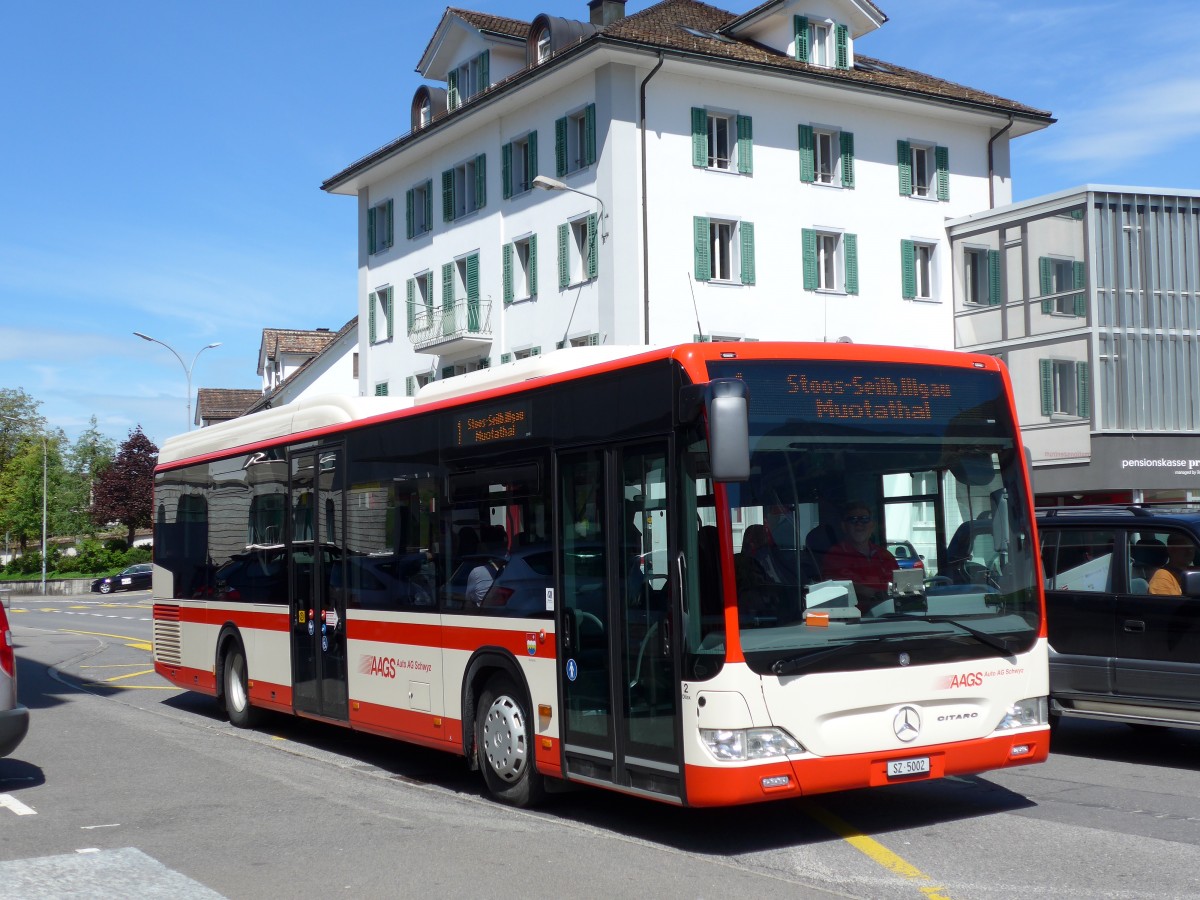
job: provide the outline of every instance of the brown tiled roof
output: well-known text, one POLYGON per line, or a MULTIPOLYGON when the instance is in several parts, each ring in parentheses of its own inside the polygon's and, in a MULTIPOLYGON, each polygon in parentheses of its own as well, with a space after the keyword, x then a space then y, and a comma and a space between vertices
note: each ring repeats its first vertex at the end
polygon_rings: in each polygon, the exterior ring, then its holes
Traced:
POLYGON ((262 346, 266 348, 267 358, 272 359, 281 353, 319 353, 335 338, 335 334, 327 329, 311 330, 277 329, 263 328, 262 346))
POLYGON ((515 19, 467 10, 450 8, 445 12, 456 14, 473 26, 483 31, 518 38, 523 40, 528 37, 531 23, 515 19))
POLYGON ((263 396, 260 390, 246 389, 199 388, 197 394, 197 413, 200 420, 221 421, 239 417, 263 396))

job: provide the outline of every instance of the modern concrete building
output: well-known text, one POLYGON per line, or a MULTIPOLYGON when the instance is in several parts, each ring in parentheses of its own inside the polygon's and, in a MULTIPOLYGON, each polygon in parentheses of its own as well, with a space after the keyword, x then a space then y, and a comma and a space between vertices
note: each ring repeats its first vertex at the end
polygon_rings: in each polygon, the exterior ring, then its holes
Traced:
POLYGON ((779 338, 887 343, 952 348, 951 262, 944 221, 1011 201, 1009 142, 1054 121, 1047 112, 869 57, 870 38, 888 19, 870 0, 770 0, 740 15, 691 0, 666 0, 627 17, 620 0, 591 0, 587 22, 543 13, 530 22, 455 9, 447 10, 417 67, 427 81, 413 96, 410 131, 326 180, 325 191, 358 198, 360 393, 412 393, 425 382, 573 345, 779 338))
POLYGON ((1025 445, 1032 452, 1034 487, 1040 502, 1052 504, 1200 499, 1200 247, 1200 192, 1121 186, 1088 185, 952 220, 947 227, 954 263, 955 347, 1002 356, 1011 370, 1025 445))

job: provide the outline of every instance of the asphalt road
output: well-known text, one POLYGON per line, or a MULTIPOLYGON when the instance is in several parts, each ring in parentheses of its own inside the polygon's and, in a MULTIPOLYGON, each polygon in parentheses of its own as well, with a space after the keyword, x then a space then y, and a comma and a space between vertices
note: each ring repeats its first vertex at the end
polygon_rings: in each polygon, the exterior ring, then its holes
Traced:
POLYGON ((21 698, 32 709, 31 733, 11 757, 0 760, 0 898, 407 896, 466 897, 843 897, 923 900, 1014 897, 1119 898, 1200 897, 1200 732, 1172 730, 1141 732, 1118 725, 1064 722, 1048 763, 957 779, 729 810, 682 810, 591 789, 554 796, 538 811, 515 811, 486 799, 479 778, 454 757, 309 722, 271 715, 257 732, 234 730, 208 698, 174 689, 152 673, 150 605, 145 592, 104 598, 14 598, 10 615, 17 641, 21 698))

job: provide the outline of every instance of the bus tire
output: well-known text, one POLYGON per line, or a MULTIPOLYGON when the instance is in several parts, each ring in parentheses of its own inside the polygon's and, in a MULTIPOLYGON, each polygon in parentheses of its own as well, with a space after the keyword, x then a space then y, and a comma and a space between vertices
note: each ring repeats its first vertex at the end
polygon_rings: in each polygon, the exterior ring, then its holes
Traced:
POLYGON ((497 675, 489 680, 481 696, 475 721, 477 758, 487 789, 497 799, 510 805, 523 808, 535 805, 544 797, 544 779, 536 770, 534 759, 534 741, 532 724, 523 694, 507 675, 497 675))
POLYGON ((252 728, 259 720, 261 711, 250 704, 246 659, 244 650, 240 642, 235 640, 231 644, 225 655, 223 666, 223 691, 226 711, 231 724, 239 728, 252 728))

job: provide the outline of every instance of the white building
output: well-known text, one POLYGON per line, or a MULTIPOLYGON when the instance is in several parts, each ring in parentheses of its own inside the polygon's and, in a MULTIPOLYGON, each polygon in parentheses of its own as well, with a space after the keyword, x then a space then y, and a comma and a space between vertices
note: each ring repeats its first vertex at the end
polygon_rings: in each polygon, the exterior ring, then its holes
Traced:
POLYGON ((264 329, 259 358, 259 372, 264 376, 264 388, 261 398, 247 409, 248 413, 289 403, 302 397, 331 394, 356 397, 359 393, 359 349, 358 319, 356 315, 335 333, 325 329, 306 331, 278 329, 264 329), (267 388, 268 375, 274 383, 267 388))
POLYGON ((448 9, 417 67, 429 82, 413 98, 411 131, 330 178, 323 189, 359 198, 360 389, 365 393, 410 393, 427 381, 574 344, 665 344, 694 338, 832 340, 953 348, 951 266, 944 221, 1011 201, 1009 141, 1053 122, 1046 112, 867 57, 870 35, 888 19, 870 0, 771 0, 739 16, 693 0, 668 0, 626 17, 620 0, 591 0, 588 23, 542 14, 532 22, 448 9))

